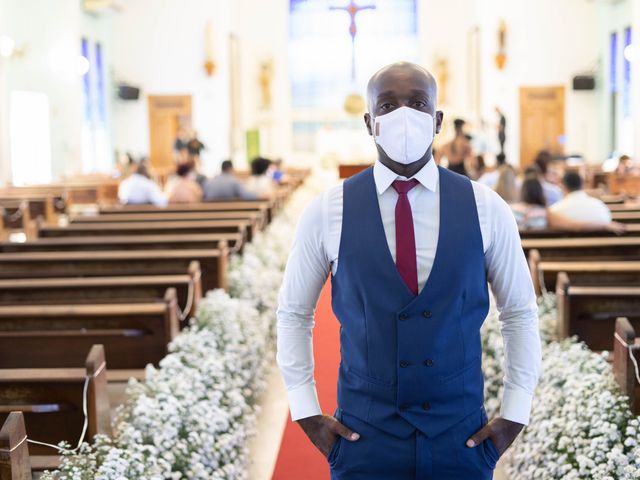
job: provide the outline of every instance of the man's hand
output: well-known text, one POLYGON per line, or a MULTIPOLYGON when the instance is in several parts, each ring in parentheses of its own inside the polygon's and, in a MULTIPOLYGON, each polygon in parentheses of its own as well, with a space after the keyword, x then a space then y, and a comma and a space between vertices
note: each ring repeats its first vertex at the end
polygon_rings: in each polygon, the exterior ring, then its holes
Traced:
POLYGON ((350 441, 355 441, 359 439, 359 434, 355 433, 338 421, 335 417, 326 415, 315 415, 297 421, 312 442, 322 453, 326 457, 328 457, 335 441, 337 441, 337 437, 341 436, 350 441))
POLYGON ((469 447, 474 447, 481 444, 486 438, 491 438, 500 455, 504 453, 525 426, 519 423, 504 419, 505 418, 497 417, 490 421, 482 428, 469 438, 465 444, 469 447))

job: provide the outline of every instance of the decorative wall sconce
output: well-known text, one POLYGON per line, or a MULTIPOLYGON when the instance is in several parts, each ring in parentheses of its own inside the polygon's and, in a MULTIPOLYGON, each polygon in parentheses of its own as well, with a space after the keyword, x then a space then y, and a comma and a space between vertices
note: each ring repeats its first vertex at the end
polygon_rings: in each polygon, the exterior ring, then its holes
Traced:
POLYGON ((205 28, 205 57, 204 68, 207 76, 211 77, 215 73, 216 67, 214 52, 214 30, 212 21, 208 21, 205 28))
POLYGON ((501 19, 500 25, 498 31, 498 51, 495 57, 495 61, 496 65, 499 70, 503 70, 505 66, 507 59, 506 50, 506 46, 507 26, 505 21, 501 19))

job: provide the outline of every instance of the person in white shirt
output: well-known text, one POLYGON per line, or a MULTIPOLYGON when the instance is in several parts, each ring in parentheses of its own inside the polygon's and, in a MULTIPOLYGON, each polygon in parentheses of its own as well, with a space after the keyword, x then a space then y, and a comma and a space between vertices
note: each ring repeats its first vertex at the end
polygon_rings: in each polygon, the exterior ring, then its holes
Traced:
POLYGON ((245 186, 247 190, 255 195, 259 198, 270 198, 275 194, 276 184, 271 174, 271 160, 257 156, 251 163, 251 175, 247 181, 245 186))
POLYGON ((158 185, 149 178, 146 166, 142 163, 138 164, 134 173, 120 183, 118 193, 119 201, 124 204, 152 204, 161 207, 167 206, 168 200, 158 185))
POLYGON ((611 212, 604 202, 587 194, 583 189, 583 178, 576 172, 570 171, 563 176, 562 183, 567 193, 565 197, 550 207, 550 211, 576 221, 589 222, 607 224, 612 221, 612 217, 611 212))
POLYGON ((379 156, 374 166, 322 194, 306 210, 299 222, 279 295, 277 358, 288 392, 291 415, 330 463, 332 480, 442 478, 491 479, 496 462, 528 422, 533 396, 540 372, 541 356, 536 300, 515 221, 508 205, 491 189, 437 166, 432 156, 433 135, 441 130, 443 113, 436 110, 437 89, 433 76, 418 65, 401 62, 381 69, 369 81, 366 126, 375 141, 379 156), (331 275, 333 308, 341 324, 341 364, 338 385, 338 408, 333 416, 322 414, 315 389, 312 341, 315 307, 324 284, 331 275), (487 281, 491 286, 498 308, 506 350, 504 388, 500 416, 488 420, 482 403, 479 328, 488 310, 487 281), (460 395, 469 388, 477 393, 462 403, 460 395))

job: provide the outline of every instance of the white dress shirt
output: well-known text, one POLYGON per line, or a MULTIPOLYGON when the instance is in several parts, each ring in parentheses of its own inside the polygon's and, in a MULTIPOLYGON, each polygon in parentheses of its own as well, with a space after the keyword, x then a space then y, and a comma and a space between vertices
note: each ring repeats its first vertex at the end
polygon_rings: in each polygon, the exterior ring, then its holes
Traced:
POLYGON ((612 219, 611 212, 604 202, 599 199, 589 196, 585 191, 576 191, 568 194, 561 200, 550 207, 551 211, 577 221, 601 223, 609 223, 612 219))
POLYGON ((153 181, 145 176, 134 173, 120 183, 119 187, 118 196, 121 203, 130 204, 152 204, 159 207, 164 207, 168 205, 168 200, 158 185, 153 181))
MULTIPOLYGON (((330 273, 335 274, 337 270, 342 221, 343 187, 339 185, 324 192, 309 205, 300 219, 287 264, 283 283, 280 291, 277 315, 277 361, 287 388, 292 420, 321 414, 315 386, 312 341, 315 308, 321 291, 330 273)), ((505 347, 505 372, 501 416, 512 421, 528 424, 534 390, 539 377, 541 358, 536 299, 515 220, 508 205, 491 189, 473 182, 473 189, 477 205, 488 277, 497 305, 505 347)), ((419 290, 423 288, 431 271, 435 256, 440 223, 439 170, 432 159, 414 177, 419 183, 408 194, 413 216, 416 247, 419 290)), ((395 206, 399 194, 390 186, 395 179, 407 180, 376 161, 373 171, 383 225, 390 252, 395 260, 395 206)))

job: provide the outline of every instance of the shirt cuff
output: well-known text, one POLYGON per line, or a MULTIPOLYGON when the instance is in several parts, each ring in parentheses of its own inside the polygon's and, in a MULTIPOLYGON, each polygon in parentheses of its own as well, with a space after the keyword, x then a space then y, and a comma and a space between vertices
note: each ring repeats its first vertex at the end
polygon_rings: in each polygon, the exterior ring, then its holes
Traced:
POLYGON ((523 389, 515 386, 505 386, 500 413, 501 417, 511 421, 519 423, 524 425, 528 425, 529 421, 533 398, 533 396, 523 389))
POLYGON ((300 419, 322 414, 317 395, 317 392, 314 384, 306 384, 287 391, 292 421, 295 421, 300 419))

